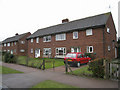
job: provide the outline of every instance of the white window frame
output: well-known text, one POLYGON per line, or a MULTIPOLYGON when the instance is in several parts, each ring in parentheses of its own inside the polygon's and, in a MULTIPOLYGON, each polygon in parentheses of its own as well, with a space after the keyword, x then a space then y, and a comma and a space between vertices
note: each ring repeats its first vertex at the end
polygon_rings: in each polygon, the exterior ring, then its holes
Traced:
POLYGON ((20 52, 25 52, 25 50, 23 49, 21 49, 20 52))
POLYGON ((107 33, 110 33, 110 28, 107 27, 107 33))
POLYGON ((111 49, 110 45, 108 45, 108 51, 112 50, 111 49))
POLYGON ((46 51, 48 50, 48 52, 49 50, 48 55, 51 55, 51 48, 43 48, 43 55, 47 56, 46 55, 46 51))
POLYGON ((8 48, 10 45, 10 43, 7 43, 8 48))
POLYGON ((33 43, 33 37, 31 40, 31 43, 33 43))
POLYGON ((94 35, 93 34, 93 30, 91 29, 87 29, 86 32, 86 36, 94 35))
POLYGON ((6 47, 6 43, 5 42, 4 47, 6 47))
POLYGON ((16 42, 14 42, 14 45, 16 45, 16 42))
POLYGON ((51 42, 51 35, 47 36, 44 36, 43 38, 43 42, 51 42), (47 40, 47 38, 48 38, 48 39, 47 40))
POLYGON ((31 48, 31 53, 33 53, 33 48, 31 48))
POLYGON ((75 48, 76 48, 77 48, 77 52, 81 52, 81 48, 79 47, 74 47, 74 48, 71 48, 71 52, 75 52, 75 48))
POLYGON ((56 55, 59 56, 59 50, 63 50, 63 55, 62 56, 66 55, 66 47, 60 47, 56 48, 56 55), (57 51, 58 48, 58 53, 57 51), (65 48, 65 52, 64 50, 65 48))
POLYGON ((93 53, 93 46, 88 46, 87 47, 87 53, 93 53), (92 47, 92 51, 90 51, 90 48, 92 47))
POLYGON ((21 44, 25 44, 25 41, 21 41, 21 44))
POLYGON ((10 53, 13 54, 13 50, 12 49, 10 53))
POLYGON ((36 38, 36 43, 39 43, 39 37, 36 38))
POLYGON ((73 34, 73 39, 78 39, 78 31, 74 31, 73 34), (76 38, 75 33, 77 33, 77 37, 76 38))
POLYGON ((66 33, 61 33, 63 34, 56 34, 56 41, 59 41, 66 40, 66 33))

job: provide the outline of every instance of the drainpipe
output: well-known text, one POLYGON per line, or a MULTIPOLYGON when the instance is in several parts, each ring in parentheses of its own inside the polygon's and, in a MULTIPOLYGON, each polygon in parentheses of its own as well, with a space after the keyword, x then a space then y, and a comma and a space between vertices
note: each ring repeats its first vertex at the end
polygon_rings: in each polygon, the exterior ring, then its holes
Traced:
POLYGON ((103 30, 103 56, 105 59, 105 31, 104 33, 105 29, 104 27, 103 30))

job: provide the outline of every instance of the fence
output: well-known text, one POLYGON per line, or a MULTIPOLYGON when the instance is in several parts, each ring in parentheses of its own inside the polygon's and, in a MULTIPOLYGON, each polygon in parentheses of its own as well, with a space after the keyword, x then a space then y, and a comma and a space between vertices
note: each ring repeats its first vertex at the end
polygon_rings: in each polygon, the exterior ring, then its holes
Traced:
POLYGON ((120 80, 120 63, 116 62, 112 62, 106 61, 105 64, 105 78, 108 79, 116 80, 120 80))

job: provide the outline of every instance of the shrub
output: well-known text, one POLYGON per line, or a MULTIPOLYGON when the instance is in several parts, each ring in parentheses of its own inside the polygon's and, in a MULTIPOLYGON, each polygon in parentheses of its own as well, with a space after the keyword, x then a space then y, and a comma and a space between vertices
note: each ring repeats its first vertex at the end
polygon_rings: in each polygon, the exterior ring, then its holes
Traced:
POLYGON ((15 55, 9 53, 5 53, 4 58, 4 62, 9 63, 16 63, 17 58, 16 57, 15 55))
POLYGON ((85 55, 91 58, 91 60, 95 59, 94 55, 93 55, 90 53, 85 53, 85 55))
POLYGON ((104 74, 105 74, 104 70, 104 66, 103 65, 104 59, 94 59, 96 60, 92 60, 89 64, 89 70, 91 70, 93 74, 94 77, 100 78, 104 78, 104 74))

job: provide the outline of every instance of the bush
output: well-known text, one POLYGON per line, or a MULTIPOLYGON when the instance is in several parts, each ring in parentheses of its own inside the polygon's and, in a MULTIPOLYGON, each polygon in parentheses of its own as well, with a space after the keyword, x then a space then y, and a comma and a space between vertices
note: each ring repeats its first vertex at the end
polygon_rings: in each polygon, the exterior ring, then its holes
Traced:
POLYGON ((95 59, 94 55, 93 55, 90 53, 86 53, 84 54, 92 59, 90 60, 94 60, 95 59))
POLYGON ((92 60, 89 64, 89 70, 91 70, 93 74, 94 77, 100 78, 104 78, 105 73, 104 70, 104 66, 103 65, 104 59, 94 59, 96 60, 92 60))
POLYGON ((16 63, 17 58, 16 57, 15 55, 9 53, 5 53, 4 58, 4 62, 9 63, 16 63))

